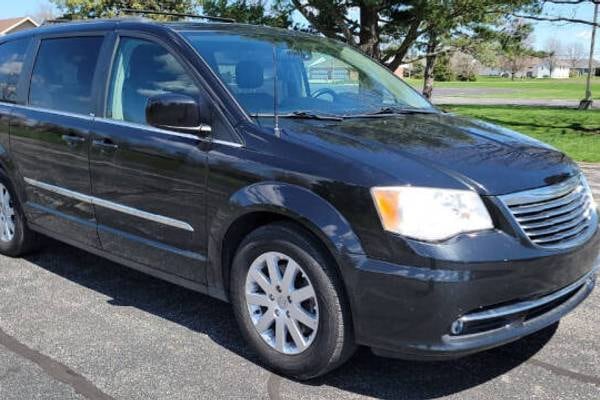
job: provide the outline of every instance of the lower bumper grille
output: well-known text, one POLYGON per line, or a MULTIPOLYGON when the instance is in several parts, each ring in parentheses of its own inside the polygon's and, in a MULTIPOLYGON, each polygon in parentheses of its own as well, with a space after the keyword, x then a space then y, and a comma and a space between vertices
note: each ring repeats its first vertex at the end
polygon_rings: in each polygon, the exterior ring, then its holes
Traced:
POLYGON ((594 270, 572 284, 560 290, 545 296, 531 300, 516 302, 509 304, 477 310, 466 314, 454 322, 451 327, 451 336, 459 336, 483 333, 502 328, 512 324, 519 323, 521 324, 546 314, 568 301, 580 291, 586 287, 594 285, 598 266, 594 270))

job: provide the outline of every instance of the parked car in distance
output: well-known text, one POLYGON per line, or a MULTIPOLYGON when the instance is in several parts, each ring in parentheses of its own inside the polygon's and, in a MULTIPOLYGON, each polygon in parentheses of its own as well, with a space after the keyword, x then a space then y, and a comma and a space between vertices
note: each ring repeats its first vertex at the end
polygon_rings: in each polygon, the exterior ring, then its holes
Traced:
POLYGON ((231 23, 162 23, 134 18, 58 24, 0 38, 0 254, 17 257, 34 248, 41 233, 146 273, 232 303, 242 335, 268 368, 301 380, 319 376, 346 362, 358 345, 370 347, 376 355, 413 359, 444 359, 458 357, 511 342, 554 323, 583 301, 592 291, 599 262, 598 212, 584 175, 566 155, 538 141, 500 127, 441 112, 385 68, 345 44, 302 33, 231 23))

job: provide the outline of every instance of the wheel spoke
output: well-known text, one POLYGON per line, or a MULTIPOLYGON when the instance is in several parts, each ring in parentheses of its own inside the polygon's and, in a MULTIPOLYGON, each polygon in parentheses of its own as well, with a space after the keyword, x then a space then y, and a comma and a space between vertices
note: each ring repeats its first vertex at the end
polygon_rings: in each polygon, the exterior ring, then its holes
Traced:
POLYGON ((293 291, 290 295, 292 299, 295 303, 301 303, 305 301, 315 297, 315 293, 313 287, 309 285, 307 285, 297 290, 293 291))
POLYGON ((269 294, 272 290, 271 284, 262 272, 256 269, 252 269, 249 274, 253 280, 253 282, 257 284, 265 293, 269 294))
POLYGON ((249 293, 247 294, 246 295, 246 299, 248 304, 253 305, 268 307, 270 306, 270 301, 267 295, 260 294, 254 293, 249 293))
POLYGON ((256 328, 258 332, 262 334, 264 332, 270 328, 272 324, 274 319, 275 319, 272 311, 271 310, 267 310, 267 312, 261 316, 261 317, 255 325, 256 328))
POLYGON ((304 350, 307 346, 305 339, 295 321, 291 319, 287 319, 286 323, 288 330, 295 344, 298 351, 304 350))
POLYGON ((281 318, 277 318, 275 323, 276 327, 275 332, 275 345, 277 350, 281 352, 284 352, 284 346, 286 338, 286 326, 285 322, 281 318))
POLYGON ((272 253, 268 253, 266 256, 266 261, 269 273, 269 277, 271 284, 271 285, 275 285, 279 283, 281 279, 281 275, 278 264, 278 261, 272 253))
POLYGON ((309 314, 305 311, 298 305, 292 305, 290 308, 290 316, 294 319, 311 329, 316 329, 318 322, 317 318, 309 314))
POLYGON ((284 290, 287 294, 293 290, 293 283, 299 270, 299 267, 296 262, 290 259, 287 263, 286 268, 282 280, 281 285, 284 290))

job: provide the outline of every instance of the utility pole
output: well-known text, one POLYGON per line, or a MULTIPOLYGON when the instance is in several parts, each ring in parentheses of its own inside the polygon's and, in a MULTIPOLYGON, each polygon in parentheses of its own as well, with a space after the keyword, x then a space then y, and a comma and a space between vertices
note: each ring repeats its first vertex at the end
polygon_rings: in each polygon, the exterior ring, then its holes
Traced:
POLYGON ((596 30, 597 26, 598 19, 598 15, 600 0, 595 0, 594 2, 595 6, 594 11, 593 24, 591 42, 589 61, 588 68, 588 73, 586 81, 586 93, 585 98, 580 103, 579 108, 583 110, 590 109, 593 103, 591 88, 591 80, 593 71, 593 67, 596 30))

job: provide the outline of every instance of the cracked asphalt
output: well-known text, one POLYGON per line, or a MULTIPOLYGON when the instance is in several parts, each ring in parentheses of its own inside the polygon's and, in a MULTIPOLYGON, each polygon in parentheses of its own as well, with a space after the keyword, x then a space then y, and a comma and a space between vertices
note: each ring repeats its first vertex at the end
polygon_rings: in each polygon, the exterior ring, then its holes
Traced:
MULTIPOLYGON (((49 241, 44 250, 25 259, 0 258, 0 399, 80 399, 99 400, 122 399, 218 399, 222 398, 299 399, 349 399, 372 398, 399 399, 600 399, 600 290, 596 290, 582 305, 558 324, 536 334, 506 346, 455 361, 428 363, 381 359, 362 348, 346 365, 324 377, 307 383, 296 382, 278 376, 261 367, 256 357, 244 345, 228 305, 210 298, 150 277, 54 241, 49 241)), ((587 165, 585 169, 597 191, 600 186, 600 167, 587 165)))

